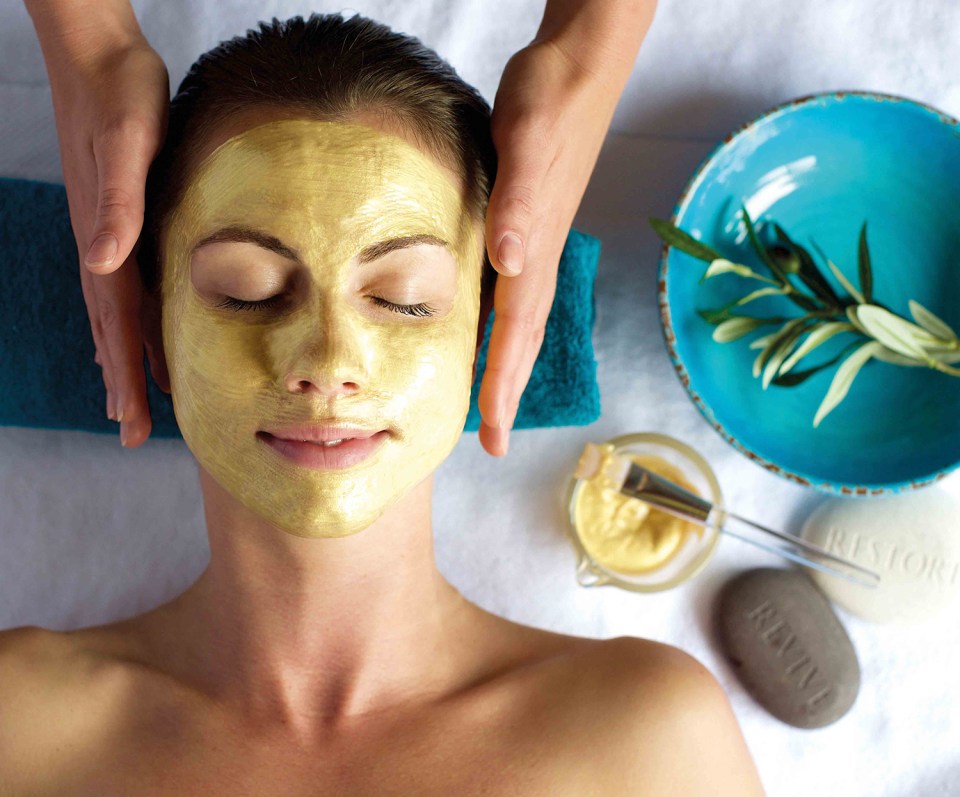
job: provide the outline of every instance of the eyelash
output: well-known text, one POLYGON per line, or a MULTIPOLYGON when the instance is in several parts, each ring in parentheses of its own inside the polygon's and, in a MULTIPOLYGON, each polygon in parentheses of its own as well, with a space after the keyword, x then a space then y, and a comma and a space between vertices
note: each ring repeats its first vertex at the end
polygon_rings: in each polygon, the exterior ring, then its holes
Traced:
POLYGON ((223 308, 232 309, 236 311, 245 310, 257 310, 266 308, 278 302, 281 297, 277 296, 269 299, 249 302, 235 299, 231 297, 225 297, 224 300, 217 305, 218 308, 223 308))
MULTIPOLYGON (((436 309, 427 304, 421 303, 409 305, 396 304, 376 296, 370 296, 374 303, 398 313, 420 317, 434 316, 436 309)), ((238 300, 231 297, 226 297, 216 307, 230 309, 235 311, 248 310, 254 311, 267 308, 282 300, 282 296, 276 296, 265 300, 253 301, 238 300)))
POLYGON ((398 313, 420 317, 425 317, 435 315, 436 309, 425 303, 420 303, 408 305, 396 304, 376 296, 370 296, 374 303, 398 313))

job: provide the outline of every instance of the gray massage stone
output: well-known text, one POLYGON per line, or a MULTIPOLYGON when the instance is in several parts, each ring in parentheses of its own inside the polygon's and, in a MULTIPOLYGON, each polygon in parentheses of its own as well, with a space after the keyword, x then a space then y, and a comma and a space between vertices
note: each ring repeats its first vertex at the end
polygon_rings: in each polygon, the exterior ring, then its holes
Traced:
POLYGON ((736 674, 753 697, 773 715, 784 722, 799 728, 818 728, 835 722, 851 708, 859 692, 860 670, 853 645, 827 599, 802 570, 763 568, 747 571, 735 577, 722 588, 715 608, 717 629, 720 643, 736 674))

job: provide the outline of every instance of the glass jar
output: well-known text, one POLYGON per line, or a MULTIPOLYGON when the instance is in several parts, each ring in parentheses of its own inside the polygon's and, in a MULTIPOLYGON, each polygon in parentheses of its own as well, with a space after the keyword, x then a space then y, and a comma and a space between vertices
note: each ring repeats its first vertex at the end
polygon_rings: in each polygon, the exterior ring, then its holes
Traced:
MULTIPOLYGON (((569 534, 577 554, 576 577, 579 584, 585 587, 610 585, 637 592, 653 592, 669 589, 690 579, 704 567, 714 551, 719 540, 720 532, 714 527, 700 527, 700 534, 687 534, 681 548, 657 569, 641 574, 623 573, 608 569, 587 552, 577 527, 577 504, 583 482, 574 476, 567 487, 565 499, 568 506, 569 534)), ((614 453, 625 455, 638 454, 657 457, 678 468, 697 494, 709 501, 717 508, 717 523, 721 525, 723 518, 721 489, 716 477, 706 460, 689 446, 669 436, 656 433, 632 433, 614 437, 604 442, 614 445, 614 453)))

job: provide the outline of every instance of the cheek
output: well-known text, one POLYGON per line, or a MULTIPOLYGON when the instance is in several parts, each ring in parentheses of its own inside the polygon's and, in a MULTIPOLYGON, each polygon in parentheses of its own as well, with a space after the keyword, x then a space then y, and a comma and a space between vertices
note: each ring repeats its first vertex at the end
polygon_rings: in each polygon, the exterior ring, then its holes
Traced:
POLYGON ((382 388, 389 394, 398 418, 408 434, 412 434, 422 443, 433 441, 447 445, 451 432, 459 436, 469 407, 475 333, 461 324, 433 328, 428 334, 411 330, 411 335, 395 336, 390 345, 392 355, 382 361, 382 388))
POLYGON ((192 396, 196 403, 195 409, 202 409, 201 403, 220 406, 249 404, 254 389, 263 384, 265 358, 263 350, 262 332, 237 324, 226 323, 210 315, 188 307, 181 316, 179 325, 175 331, 176 349, 171 377, 183 396, 192 396))

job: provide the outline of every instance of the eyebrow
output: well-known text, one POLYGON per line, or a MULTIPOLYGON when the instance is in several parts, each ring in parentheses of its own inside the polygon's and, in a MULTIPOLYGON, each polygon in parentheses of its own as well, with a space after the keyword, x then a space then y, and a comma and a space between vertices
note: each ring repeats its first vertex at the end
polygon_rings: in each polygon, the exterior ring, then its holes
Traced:
MULTIPOLYGON (((275 236, 256 229, 244 226, 232 226, 223 228, 200 240, 191 250, 191 255, 201 248, 209 244, 221 242, 238 242, 251 243, 302 264, 302 259, 297 251, 287 246, 275 236)), ((449 248, 449 243, 441 238, 428 234, 417 234, 419 235, 397 237, 377 242, 366 247, 359 253, 358 259, 361 264, 370 262, 382 257, 391 252, 417 245, 426 244, 449 248)))

